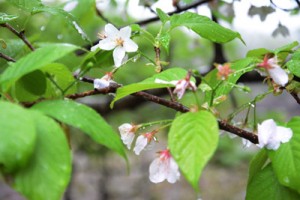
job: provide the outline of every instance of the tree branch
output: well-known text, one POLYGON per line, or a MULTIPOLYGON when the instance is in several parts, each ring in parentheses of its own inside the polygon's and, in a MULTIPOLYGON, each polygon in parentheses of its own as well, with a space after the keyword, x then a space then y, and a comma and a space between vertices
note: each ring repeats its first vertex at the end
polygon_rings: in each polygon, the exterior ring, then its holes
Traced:
POLYGON ((8 61, 12 62, 16 62, 17 61, 12 58, 0 52, 0 57, 1 57, 8 61))
POLYGON ((3 23, 5 24, 0 24, 0 26, 4 27, 8 29, 23 41, 33 52, 35 49, 32 45, 27 39, 24 33, 25 33, 25 31, 21 31, 19 32, 10 25, 7 23, 3 23))
POLYGON ((300 99, 298 95, 296 94, 298 93, 292 92, 290 93, 293 98, 295 99, 298 104, 300 104, 300 99))

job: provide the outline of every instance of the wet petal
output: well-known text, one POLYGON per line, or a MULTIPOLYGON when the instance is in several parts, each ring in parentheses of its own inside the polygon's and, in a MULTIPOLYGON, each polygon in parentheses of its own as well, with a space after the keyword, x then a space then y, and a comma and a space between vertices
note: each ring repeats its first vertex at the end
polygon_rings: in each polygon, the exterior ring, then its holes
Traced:
POLYGON ((119 31, 116 27, 111 24, 107 24, 106 26, 105 24, 105 32, 108 37, 115 37, 119 35, 119 31))
POLYGON ((122 38, 124 39, 124 43, 123 46, 126 52, 136 52, 138 48, 138 46, 133 40, 129 39, 126 39, 122 38))
POLYGON ((143 135, 141 135, 137 138, 136 143, 134 149, 135 154, 138 155, 139 155, 142 150, 146 147, 148 143, 148 139, 143 135))
POLYGON ((162 164, 162 160, 161 162, 160 158, 156 158, 156 160, 155 158, 151 164, 150 163, 149 172, 149 178, 151 182, 155 183, 159 183, 164 181, 166 177, 164 171, 164 166, 162 164))
POLYGON ((179 169, 178 171, 178 166, 174 159, 171 157, 168 164, 169 164, 168 170, 167 181, 170 183, 175 183, 178 179, 179 181, 180 176, 179 169))
POLYGON ((119 36, 123 38, 123 39, 127 39, 128 38, 129 39, 131 35, 131 27, 127 26, 128 27, 121 28, 119 34, 119 36))
POLYGON ((292 137, 293 133, 291 129, 289 128, 278 126, 277 125, 276 135, 276 139, 283 143, 285 143, 289 141, 292 137))
POLYGON ((109 81, 102 79, 95 79, 94 82, 94 88, 97 89, 101 89, 105 88, 109 86, 109 81))
POLYGON ((99 47, 100 49, 99 43, 91 47, 91 51, 96 51, 99 47))
POLYGON ((274 67, 268 70, 271 77, 275 83, 281 86, 285 86, 288 82, 288 75, 281 67, 277 66, 278 67, 274 67))
POLYGON ((259 144, 257 145, 261 148, 268 144, 269 140, 270 139, 272 134, 276 132, 276 123, 271 119, 263 121, 261 124, 258 124, 258 138, 259 144))
POLYGON ((125 56, 125 51, 123 47, 118 46, 118 48, 117 46, 113 52, 113 55, 114 63, 116 67, 120 67, 122 63, 122 61, 125 56))
POLYGON ((111 50, 115 48, 117 46, 115 41, 109 38, 106 38, 102 40, 99 42, 99 47, 104 50, 111 50))

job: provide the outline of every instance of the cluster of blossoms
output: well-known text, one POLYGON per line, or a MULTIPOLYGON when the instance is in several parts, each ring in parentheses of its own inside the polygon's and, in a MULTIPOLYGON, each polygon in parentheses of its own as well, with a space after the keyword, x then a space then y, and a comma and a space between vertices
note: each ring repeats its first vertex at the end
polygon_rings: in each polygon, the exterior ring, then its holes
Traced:
POLYGON ((233 71, 230 67, 230 64, 227 63, 223 65, 219 64, 217 64, 216 67, 218 72, 217 73, 217 78, 221 80, 226 80, 228 77, 233 71))
MULTIPOLYGON (((172 157, 169 149, 166 149, 158 152, 159 156, 150 164, 149 171, 149 177, 150 181, 154 183, 158 183, 166 180, 171 183, 175 183, 180 177, 178 166, 175 161, 172 157)), ((137 125, 126 123, 119 126, 119 130, 123 143, 128 147, 126 148, 131 149, 132 144, 136 135, 136 133, 141 126, 137 125)), ((154 131, 141 134, 137 137, 135 145, 133 149, 136 155, 140 155, 141 151, 147 148, 152 145, 155 140, 156 142, 155 134, 158 132, 155 129, 154 131)))
POLYGON ((175 88, 173 92, 175 94, 177 94, 178 99, 181 99, 183 96, 186 90, 189 89, 196 92, 197 88, 195 84, 195 83, 190 80, 191 78, 191 76, 189 72, 186 77, 183 79, 175 81, 166 81, 159 79, 155 79, 155 83, 171 84, 175 86, 175 88))
POLYGON ((95 51, 99 48, 105 50, 113 50, 114 48, 113 55, 114 63, 116 67, 120 67, 122 64, 125 57, 126 52, 135 52, 138 50, 138 46, 134 41, 130 39, 131 35, 131 28, 127 26, 127 27, 122 28, 119 30, 111 24, 107 24, 106 26, 105 24, 105 31, 103 34, 99 34, 100 39, 101 39, 98 44, 92 47, 91 46, 91 51, 95 51))

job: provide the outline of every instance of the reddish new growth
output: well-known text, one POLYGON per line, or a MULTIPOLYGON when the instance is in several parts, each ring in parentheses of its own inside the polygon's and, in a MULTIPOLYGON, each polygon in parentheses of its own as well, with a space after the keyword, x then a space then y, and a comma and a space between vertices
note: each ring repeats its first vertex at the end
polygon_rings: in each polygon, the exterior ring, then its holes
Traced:
POLYGON ((218 79, 222 80, 226 80, 228 77, 233 71, 234 70, 230 69, 230 64, 228 63, 224 64, 225 65, 218 64, 216 67, 218 71, 217 76, 218 79))

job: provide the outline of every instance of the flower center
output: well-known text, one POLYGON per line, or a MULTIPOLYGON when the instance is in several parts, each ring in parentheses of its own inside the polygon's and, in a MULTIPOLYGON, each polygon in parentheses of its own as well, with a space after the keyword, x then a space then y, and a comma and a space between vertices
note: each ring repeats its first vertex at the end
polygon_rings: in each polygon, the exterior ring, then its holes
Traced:
POLYGON ((124 42, 124 40, 120 37, 121 38, 117 38, 115 41, 118 47, 119 46, 123 46, 124 42))

